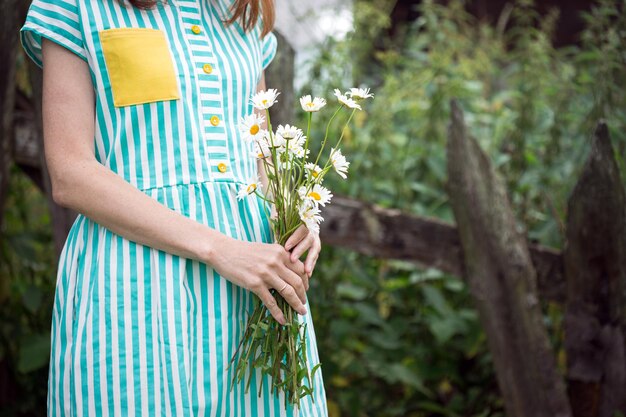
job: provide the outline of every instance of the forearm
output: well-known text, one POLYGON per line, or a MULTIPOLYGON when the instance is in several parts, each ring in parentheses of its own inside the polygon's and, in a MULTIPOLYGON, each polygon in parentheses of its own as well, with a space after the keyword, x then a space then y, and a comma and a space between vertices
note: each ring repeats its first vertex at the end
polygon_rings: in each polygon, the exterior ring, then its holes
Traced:
POLYGON ((72 168, 65 169, 57 178, 53 186, 56 201, 60 204, 81 213, 115 233, 135 242, 187 258, 195 259, 211 264, 214 258, 215 248, 219 248, 229 237, 210 227, 202 224, 167 207, 135 187, 115 173, 95 160, 86 160, 74 164, 72 168))

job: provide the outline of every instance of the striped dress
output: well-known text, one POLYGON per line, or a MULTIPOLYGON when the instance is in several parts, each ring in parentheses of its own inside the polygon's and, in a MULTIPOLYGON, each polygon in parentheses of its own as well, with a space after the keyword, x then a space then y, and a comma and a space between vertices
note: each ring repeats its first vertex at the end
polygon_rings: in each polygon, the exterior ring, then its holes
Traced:
MULTIPOLYGON (((273 33, 259 40, 260 25, 246 34, 238 23, 225 26, 232 0, 170 0, 151 10, 141 10, 116 0, 33 0, 21 33, 21 42, 28 56, 40 66, 42 36, 62 45, 89 63, 95 94, 95 156, 98 161, 165 206, 241 241, 274 242, 261 198, 252 195, 240 201, 235 197, 240 186, 258 174, 252 144, 242 140, 238 127, 241 117, 254 111, 248 99, 254 93, 261 74, 274 57, 277 41, 273 33)), ((47 406, 49 416, 67 417, 82 416, 229 416, 299 416, 322 417, 328 415, 321 369, 314 376, 315 397, 305 396, 299 408, 284 405, 284 394, 275 395, 270 389, 270 378, 255 371, 247 394, 242 383, 230 391, 231 371, 226 369, 243 332, 242 323, 252 308, 255 294, 223 278, 208 264, 174 255, 130 241, 80 214, 73 224, 60 257, 53 311, 47 406)), ((309 367, 319 362, 311 312, 298 318, 307 322, 309 367)))

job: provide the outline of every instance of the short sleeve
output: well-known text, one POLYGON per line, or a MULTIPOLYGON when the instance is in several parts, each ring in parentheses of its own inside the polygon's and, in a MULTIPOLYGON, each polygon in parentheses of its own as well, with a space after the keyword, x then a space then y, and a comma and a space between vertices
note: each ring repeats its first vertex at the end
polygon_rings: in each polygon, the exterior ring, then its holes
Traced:
POLYGON ((44 37, 55 42, 68 49, 87 62, 86 53, 84 47, 80 22, 77 0, 33 0, 28 10, 25 22, 20 31, 20 38, 22 46, 27 54, 39 67, 43 67, 41 44, 44 37))
POLYGON ((277 37, 273 32, 269 32, 262 40, 262 45, 263 65, 263 69, 266 69, 275 57, 277 50, 277 37))

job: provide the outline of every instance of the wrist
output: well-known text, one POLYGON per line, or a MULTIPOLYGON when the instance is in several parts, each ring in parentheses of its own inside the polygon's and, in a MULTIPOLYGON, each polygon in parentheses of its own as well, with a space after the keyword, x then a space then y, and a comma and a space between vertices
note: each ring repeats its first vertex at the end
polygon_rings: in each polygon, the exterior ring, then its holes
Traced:
POLYGON ((198 244, 196 248, 197 259, 211 266, 215 266, 218 262, 218 259, 224 248, 232 238, 218 231, 207 226, 208 229, 208 233, 203 233, 203 238, 198 240, 198 244))

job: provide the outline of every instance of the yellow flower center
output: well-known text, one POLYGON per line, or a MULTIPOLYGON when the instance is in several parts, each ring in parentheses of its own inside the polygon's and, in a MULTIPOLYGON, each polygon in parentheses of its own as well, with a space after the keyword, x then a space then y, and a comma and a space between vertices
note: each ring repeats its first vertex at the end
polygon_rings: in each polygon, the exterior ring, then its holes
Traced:
POLYGON ((260 129, 258 125, 254 124, 250 129, 250 134, 255 135, 259 132, 260 129))
POLYGON ((306 104, 308 107, 314 107, 314 103, 312 102, 310 102, 306 104))
POLYGON ((255 191, 257 186, 255 185, 257 184, 250 184, 247 188, 247 193, 249 194, 255 191))
POLYGON ((311 191, 308 195, 314 199, 317 200, 321 200, 321 197, 319 193, 311 191))
POLYGON ((319 173, 315 171, 312 171, 312 175, 315 177, 318 177, 319 173))
POLYGON ((265 105, 267 105, 268 101, 269 100, 265 99, 263 101, 262 99, 262 104, 265 105))

